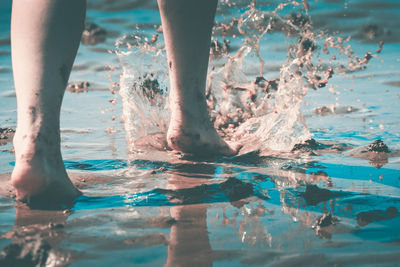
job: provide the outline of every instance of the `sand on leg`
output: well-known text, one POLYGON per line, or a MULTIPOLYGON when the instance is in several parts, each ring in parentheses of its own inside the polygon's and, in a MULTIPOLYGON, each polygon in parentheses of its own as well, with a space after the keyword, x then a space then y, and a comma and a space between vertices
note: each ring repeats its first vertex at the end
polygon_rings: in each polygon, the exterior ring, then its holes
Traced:
POLYGON ((208 155, 213 154, 232 155, 236 152, 218 134, 209 118, 206 101, 205 92, 207 72, 212 28, 218 0, 158 0, 168 60, 171 87, 170 98, 171 121, 167 135, 168 144, 172 149, 186 153, 208 155))
POLYGON ((16 190, 17 199, 29 201, 37 197, 41 200, 50 200, 54 202, 68 202, 77 197, 80 193, 72 184, 66 172, 62 159, 60 148, 60 110, 65 89, 78 48, 84 24, 86 1, 82 0, 43 0, 39 1, 21 0, 14 0, 12 10, 11 33, 11 40, 13 71, 17 100, 17 111, 18 115, 17 130, 14 138, 15 158, 15 165, 11 179, 12 183, 16 190))

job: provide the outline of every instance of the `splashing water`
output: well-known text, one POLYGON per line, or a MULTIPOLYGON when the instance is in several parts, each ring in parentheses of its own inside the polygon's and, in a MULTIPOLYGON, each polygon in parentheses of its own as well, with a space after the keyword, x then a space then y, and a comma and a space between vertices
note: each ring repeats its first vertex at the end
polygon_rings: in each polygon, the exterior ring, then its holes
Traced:
POLYGON ((137 34, 127 35, 116 41, 117 54, 123 68, 123 72, 120 82, 120 93, 123 105, 123 115, 128 143, 144 136, 157 132, 166 132, 169 123, 168 100, 168 78, 165 64, 166 58, 162 50, 154 42, 138 32, 137 34))
MULTIPOLYGON (((293 0, 280 4, 272 11, 267 11, 257 8, 254 1, 248 5, 247 10, 239 18, 233 17, 226 23, 216 23, 212 35, 222 37, 222 46, 215 37, 212 43, 210 69, 206 94, 210 115, 216 129, 227 140, 243 143, 242 153, 261 150, 261 154, 267 154, 273 151, 290 151, 295 144, 302 143, 311 138, 311 134, 302 115, 301 106, 309 88, 316 89, 326 85, 334 72, 350 72, 365 68, 372 56, 369 52, 363 58, 359 58, 352 50, 349 44, 345 47, 350 38, 345 39, 328 36, 321 31, 318 35, 312 31, 312 21, 307 14, 307 6, 293 0), (286 61, 281 65, 279 78, 267 81, 263 76, 264 61, 260 52, 260 40, 273 31, 281 31, 289 37, 295 37, 297 41, 288 48, 286 61), (347 64, 334 64, 331 59, 337 60, 337 56, 331 56, 329 63, 324 61, 324 55, 330 55, 330 49, 337 49, 340 55, 347 56, 347 64), (230 55, 227 36, 244 41, 234 55, 230 55), (259 61, 259 75, 248 75, 248 68, 254 68, 254 55, 259 61), (297 13, 293 12, 284 18, 277 14, 287 8, 300 9, 297 13), (320 54, 321 46, 324 54, 320 54)), ((169 119, 168 104, 168 73, 167 62, 162 42, 158 41, 158 35, 153 32, 138 32, 117 40, 117 53, 123 68, 120 93, 123 103, 123 114, 128 141, 131 146, 131 151, 135 149, 132 141, 153 133, 167 131, 169 119)), ((219 4, 226 8, 231 6, 230 1, 224 1, 219 4)))

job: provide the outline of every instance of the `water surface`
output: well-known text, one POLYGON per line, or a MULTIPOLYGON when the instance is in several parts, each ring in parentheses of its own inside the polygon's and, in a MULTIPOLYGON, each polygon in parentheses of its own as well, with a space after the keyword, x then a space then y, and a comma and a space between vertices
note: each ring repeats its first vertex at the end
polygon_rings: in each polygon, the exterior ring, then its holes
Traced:
MULTIPOLYGON (((62 147, 65 164, 72 177, 81 187, 84 195, 78 199, 71 210, 61 211, 30 210, 18 203, 7 192, 0 196, 0 260, 18 257, 52 266, 166 265, 233 266, 334 266, 372 266, 395 265, 399 262, 400 228, 400 172, 399 83, 400 79, 399 28, 398 18, 400 7, 398 1, 310 1, 308 13, 312 21, 312 32, 325 35, 315 36, 317 48, 313 54, 313 63, 337 68, 341 64, 348 66, 348 57, 333 47, 328 55, 323 52, 323 42, 328 36, 352 38, 347 42, 361 60, 367 51, 374 55, 368 64, 352 70, 336 71, 325 87, 307 90, 305 95, 298 98, 299 115, 304 121, 287 128, 292 137, 289 143, 302 140, 306 134, 315 139, 319 146, 296 153, 250 153, 235 157, 204 160, 181 158, 168 151, 133 154, 130 140, 144 133, 135 129, 136 117, 120 119, 122 114, 132 114, 123 101, 136 101, 136 96, 118 95, 122 74, 122 87, 137 79, 139 65, 143 70, 158 72, 160 85, 168 87, 163 53, 151 64, 152 53, 139 57, 134 53, 122 57, 109 50, 117 50, 115 42, 124 36, 139 33, 150 37, 155 34, 160 22, 155 2, 90 0, 88 6, 87 21, 94 22, 107 30, 108 34, 105 42, 94 45, 81 45, 70 82, 87 81, 91 84, 87 92, 77 93, 66 92, 62 110, 62 147), (391 154, 362 153, 375 139, 381 139, 390 148, 391 154), (380 41, 384 42, 382 52, 376 53, 380 41), (325 214, 326 222, 315 222, 325 214)), ((16 127, 16 104, 12 81, 9 39, 10 0, 0 2, 0 127, 16 127)), ((299 37, 279 28, 273 28, 259 39, 259 53, 265 63, 261 71, 266 80, 282 77, 282 67, 288 66, 287 53, 299 37)), ((247 1, 237 1, 233 7, 222 2, 219 6, 216 26, 244 16, 250 9, 247 1)), ((249 84, 260 74, 259 60, 253 50, 244 58, 239 70, 244 80, 233 83, 249 84)), ((4 188, 14 163, 11 142, 0 146, 0 176, 4 188)), ((232 46, 229 55, 213 59, 210 64, 218 70, 226 66, 230 56, 237 59, 246 35, 235 38, 227 33, 232 46)), ((255 1, 258 12, 271 12, 278 6, 279 1, 255 1)), ((277 13, 287 20, 292 12, 307 14, 302 7, 290 4, 277 13)), ((154 116, 168 116, 164 107, 155 111, 154 116)), ((149 124, 145 128, 146 133, 156 132, 160 129, 149 124)), ((292 92, 299 92, 303 87, 288 87, 292 92)), ((215 38, 223 39, 216 29, 215 38)), ((258 146, 265 148, 268 140, 258 146)))

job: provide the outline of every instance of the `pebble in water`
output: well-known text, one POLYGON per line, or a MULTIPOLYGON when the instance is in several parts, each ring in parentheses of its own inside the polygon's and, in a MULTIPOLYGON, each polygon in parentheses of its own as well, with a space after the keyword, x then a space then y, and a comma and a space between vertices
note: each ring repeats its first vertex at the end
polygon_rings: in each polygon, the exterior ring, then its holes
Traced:
POLYGON ((3 145, 7 143, 7 142, 11 142, 15 133, 15 130, 10 128, 0 128, 0 145, 3 145))
POLYGON ((393 207, 389 207, 385 210, 373 210, 365 212, 361 212, 357 214, 357 221, 358 225, 363 226, 365 226, 373 222, 385 220, 389 220, 394 218, 398 216, 398 212, 397 208, 393 207))
POLYGON ((367 149, 370 152, 380 152, 389 153, 389 150, 387 145, 381 140, 380 139, 376 139, 375 141, 370 144, 369 145, 367 149))
POLYGON ((318 217, 312 226, 312 228, 316 230, 315 231, 316 235, 322 238, 332 239, 332 226, 336 225, 339 221, 339 219, 330 212, 329 213, 325 213, 321 216, 318 217))
POLYGON ((329 212, 330 213, 325 213, 321 216, 318 217, 312 227, 315 228, 327 227, 328 226, 337 224, 339 221, 339 219, 331 213, 329 212))
POLYGON ((69 83, 67 86, 67 90, 72 93, 78 93, 87 92, 89 87, 90 87, 90 83, 86 81, 81 82, 69 83))
POLYGON ((81 40, 82 44, 87 45, 92 45, 104 42, 106 40, 106 36, 107 34, 106 30, 94 23, 86 23, 82 34, 82 38, 81 40))

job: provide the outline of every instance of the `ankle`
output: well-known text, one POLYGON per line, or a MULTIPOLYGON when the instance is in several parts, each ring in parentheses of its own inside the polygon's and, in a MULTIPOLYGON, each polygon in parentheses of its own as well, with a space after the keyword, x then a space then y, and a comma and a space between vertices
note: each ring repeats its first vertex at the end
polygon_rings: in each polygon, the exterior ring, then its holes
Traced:
POLYGON ((18 160, 22 157, 26 158, 30 158, 41 155, 44 156, 44 154, 58 154, 60 150, 60 136, 58 130, 50 131, 37 130, 37 128, 31 129, 24 128, 18 127, 15 134, 13 141, 16 156, 16 160, 18 160))
POLYGON ((208 118, 208 109, 206 100, 204 96, 195 98, 191 97, 186 97, 185 100, 182 100, 182 97, 177 97, 172 94, 169 98, 170 100, 170 109, 172 118, 177 118, 185 120, 186 119, 190 121, 195 120, 208 118))
POLYGON ((170 110, 171 110, 171 119, 170 123, 172 127, 192 127, 196 128, 200 125, 205 126, 203 125, 211 126, 209 114, 208 109, 197 104, 189 107, 184 105, 178 106, 172 106, 170 110))

